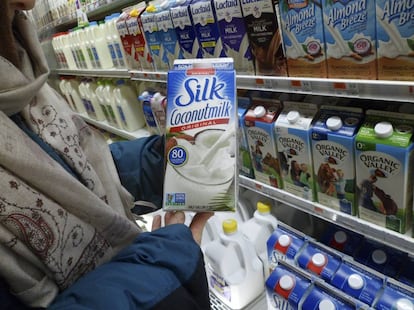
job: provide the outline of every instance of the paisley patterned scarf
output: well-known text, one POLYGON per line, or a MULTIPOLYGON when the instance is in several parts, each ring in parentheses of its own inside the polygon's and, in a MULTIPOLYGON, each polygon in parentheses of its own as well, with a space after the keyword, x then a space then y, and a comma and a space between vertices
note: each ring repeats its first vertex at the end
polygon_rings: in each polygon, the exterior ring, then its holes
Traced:
POLYGON ((66 103, 47 83, 49 71, 33 26, 23 13, 17 13, 14 19, 15 35, 19 44, 20 70, 5 58, 0 57, 0 247, 0 277, 6 280, 14 294, 29 306, 46 307, 60 291, 69 286, 86 272, 107 261, 122 248, 132 241, 140 231, 129 212, 133 204, 133 197, 122 187, 106 141, 68 108, 66 103), (29 127, 57 152, 78 176, 77 180, 29 138, 9 117, 19 112, 29 127))

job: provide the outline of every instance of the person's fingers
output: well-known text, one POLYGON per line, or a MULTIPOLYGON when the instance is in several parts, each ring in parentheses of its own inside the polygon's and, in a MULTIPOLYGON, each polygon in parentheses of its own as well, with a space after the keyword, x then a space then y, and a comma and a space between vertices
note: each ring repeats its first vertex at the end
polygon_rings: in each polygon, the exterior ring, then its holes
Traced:
POLYGON ((161 215, 157 215, 153 217, 152 226, 151 232, 152 231, 153 231, 160 228, 161 226, 161 215))
POLYGON ((190 228, 192 232, 194 240, 199 244, 201 243, 202 233, 207 221, 215 213, 211 212, 200 212, 195 214, 190 225, 190 228))
POLYGON ((183 224, 185 221, 185 213, 182 211, 178 211, 174 212, 166 212, 165 216, 164 217, 165 225, 178 224, 183 224))

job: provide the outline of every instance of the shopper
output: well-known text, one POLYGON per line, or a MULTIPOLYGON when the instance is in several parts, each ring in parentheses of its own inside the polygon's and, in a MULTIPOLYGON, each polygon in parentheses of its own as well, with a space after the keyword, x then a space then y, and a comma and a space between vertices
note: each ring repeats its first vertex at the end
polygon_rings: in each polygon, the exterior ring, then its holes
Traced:
POLYGON ((47 308, 66 309, 209 309, 209 301, 202 254, 198 244, 204 224, 211 214, 202 212, 195 216, 189 228, 183 224, 184 213, 167 213, 165 220, 166 227, 162 228, 159 216, 154 219, 154 232, 142 233, 136 224, 131 210, 134 200, 148 200, 156 205, 160 203, 162 190, 163 154, 162 139, 155 137, 111 145, 112 154, 103 138, 67 107, 63 99, 47 83, 49 71, 34 28, 23 13, 34 6, 34 0, 2 0, 0 4, 1 25, 0 30, 0 174, 0 299, 2 309, 47 308))

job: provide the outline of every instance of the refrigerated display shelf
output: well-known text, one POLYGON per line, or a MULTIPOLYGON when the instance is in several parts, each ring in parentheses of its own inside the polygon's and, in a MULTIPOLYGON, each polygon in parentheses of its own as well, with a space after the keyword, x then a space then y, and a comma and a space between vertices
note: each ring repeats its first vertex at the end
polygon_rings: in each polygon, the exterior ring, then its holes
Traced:
POLYGON ((333 209, 312 201, 306 200, 280 189, 277 189, 244 176, 239 176, 239 185, 245 188, 281 202, 286 205, 287 205, 341 226, 350 229, 370 238, 413 255, 414 255, 414 238, 411 237, 411 230, 404 234, 392 231, 361 219, 333 209))
POLYGON ((91 118, 83 114, 79 114, 85 121, 99 128, 103 129, 107 131, 115 134, 123 138, 130 140, 132 140, 143 137, 147 137, 151 135, 152 134, 148 131, 146 127, 137 130, 133 132, 129 132, 115 127, 110 125, 108 122, 104 121, 98 121, 91 118))
MULTIPOLYGON (((237 89, 258 90, 276 92, 295 93, 325 96, 337 96, 341 97, 374 100, 381 100, 397 102, 405 102, 414 103, 414 81, 394 81, 372 80, 340 79, 278 77, 274 76, 237 75, 237 89)), ((126 70, 115 69, 111 70, 70 70, 58 69, 54 71, 58 74, 85 76, 114 77, 127 77, 133 80, 167 83, 167 72, 126 70)))

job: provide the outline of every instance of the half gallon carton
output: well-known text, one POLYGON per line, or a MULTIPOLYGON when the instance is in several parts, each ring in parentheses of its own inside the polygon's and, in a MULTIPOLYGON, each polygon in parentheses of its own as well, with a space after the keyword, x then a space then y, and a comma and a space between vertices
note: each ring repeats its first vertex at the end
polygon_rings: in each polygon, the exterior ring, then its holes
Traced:
POLYGON ((159 5, 155 4, 147 5, 145 12, 142 13, 140 17, 141 19, 142 27, 147 45, 153 59, 154 67, 156 71, 165 71, 169 70, 168 63, 164 58, 163 60, 164 48, 161 42, 161 33, 158 27, 156 20, 156 12, 160 11, 159 5))
POLYGON ((322 106, 318 114, 312 127, 311 137, 316 197, 318 202, 323 205, 348 214, 353 215, 357 215, 357 201, 355 179, 355 162, 354 149, 355 137, 363 118, 362 110, 358 108, 335 106, 322 106))
POLYGON ((213 0, 214 4, 221 38, 224 50, 227 57, 232 57, 235 62, 235 69, 238 74, 254 74, 254 64, 245 24, 240 5, 240 0, 213 0))
POLYGON ((127 7, 124 11, 119 18, 116 23, 117 30, 119 34, 125 54, 126 64, 128 69, 141 70, 141 67, 138 61, 134 58, 133 53, 133 36, 129 33, 126 21, 129 17, 129 13, 132 9, 132 7, 127 7))
POLYGON ((276 188, 282 188, 282 180, 281 167, 279 161, 276 147, 275 128, 275 122, 280 112, 282 106, 280 101, 275 99, 271 99, 253 98, 251 107, 247 112, 244 119, 244 125, 253 164, 255 179, 258 181, 276 188))
POLYGON ((197 37, 201 48, 203 58, 213 58, 224 57, 226 56, 223 48, 222 41, 218 27, 214 5, 211 0, 193 0, 190 5, 190 9, 194 27, 196 32, 197 37))
POLYGON ((410 227, 412 218, 413 198, 413 184, 414 146, 412 140, 414 125, 414 115, 372 110, 368 110, 366 120, 356 136, 356 178, 359 194, 359 213, 361 218, 378 225, 404 234, 410 227))
POLYGON ((286 191, 313 202, 314 196, 313 166, 312 159, 310 133, 312 121, 318 110, 317 105, 301 102, 285 101, 283 104, 283 109, 278 117, 276 121, 276 135, 278 155, 283 181, 283 189, 286 191))
POLYGON ((287 76, 287 71, 286 60, 283 49, 282 38, 275 7, 276 1, 270 0, 259 0, 255 1, 247 0, 242 0, 241 3, 242 12, 244 17, 247 32, 255 63, 255 67, 256 75, 264 75, 287 76))
POLYGON ((181 47, 182 55, 184 59, 198 58, 202 58, 201 51, 197 38, 191 15, 189 3, 190 4, 192 0, 177 0, 177 5, 170 9, 172 21, 176 31, 178 41, 181 47))
POLYGON ((322 0, 323 11, 325 41, 327 53, 328 77, 333 78, 373 79, 377 79, 376 46, 375 7, 375 1, 365 0, 348 0, 340 1, 322 0))
POLYGON ((302 0, 296 1, 287 0, 279 2, 279 7, 281 20, 283 40, 287 61, 289 76, 294 77, 327 77, 326 59, 322 11, 322 7, 315 1, 302 0))
POLYGON ((126 21, 128 31, 132 38, 132 50, 131 52, 133 57, 137 63, 138 69, 142 68, 142 70, 153 71, 154 69, 153 64, 153 60, 150 53, 148 46, 146 43, 142 26, 140 15, 145 11, 146 5, 144 2, 142 2, 136 6, 129 12, 129 16, 126 21))
POLYGON ((239 173, 247 177, 254 179, 254 173, 252 161, 245 129, 244 126, 244 118, 246 113, 250 107, 251 101, 249 97, 238 96, 238 125, 239 123, 238 132, 238 140, 239 150, 238 159, 239 173))
POLYGON ((414 6, 412 2, 408 1, 376 0, 376 18, 378 65, 378 78, 384 80, 414 80, 414 6))
POLYGON ((235 73, 232 60, 228 58, 215 59, 176 60, 174 69, 169 71, 168 78, 166 125, 166 170, 164 184, 164 210, 219 211, 234 211, 236 204, 237 175, 238 175, 236 160, 237 140, 236 136, 237 120, 235 73))

